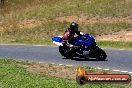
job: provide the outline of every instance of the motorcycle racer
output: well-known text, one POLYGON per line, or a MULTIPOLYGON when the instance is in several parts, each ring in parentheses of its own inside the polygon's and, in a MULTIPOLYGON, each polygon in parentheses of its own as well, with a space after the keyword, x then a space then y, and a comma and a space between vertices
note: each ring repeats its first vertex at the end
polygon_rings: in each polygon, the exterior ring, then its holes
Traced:
POLYGON ((70 25, 70 26, 65 32, 62 38, 63 42, 63 45, 65 45, 70 48, 76 48, 80 46, 75 46, 73 43, 74 39, 74 35, 77 34, 79 36, 84 35, 84 33, 80 32, 78 29, 78 24, 76 22, 72 22, 70 25))
POLYGON ((63 35, 64 36, 56 36, 52 38, 53 42, 54 43, 58 45, 59 45, 59 50, 60 54, 66 58, 67 58, 71 59, 75 57, 76 59, 76 57, 88 59, 91 58, 96 58, 96 60, 105 60, 107 57, 106 53, 105 52, 105 51, 98 47, 96 41, 93 36, 92 36, 89 34, 85 34, 79 31, 78 28, 78 24, 76 22, 72 22, 70 25, 70 26, 65 32, 63 35), (75 36, 76 33, 79 36, 75 36))

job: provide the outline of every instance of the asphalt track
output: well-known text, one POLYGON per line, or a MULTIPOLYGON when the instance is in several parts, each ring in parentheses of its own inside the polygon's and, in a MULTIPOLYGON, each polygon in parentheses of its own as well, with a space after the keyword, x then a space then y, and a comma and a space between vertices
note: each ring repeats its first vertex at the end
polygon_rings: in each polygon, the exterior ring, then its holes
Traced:
POLYGON ((66 59, 61 56, 58 51, 58 47, 56 46, 38 46, 22 45, 0 45, 0 58, 11 58, 23 60, 37 61, 42 62, 54 63, 61 64, 77 66, 81 65, 88 66, 99 67, 105 69, 117 70, 126 71, 132 72, 132 50, 124 50, 108 49, 104 49, 106 52, 108 56, 106 61, 97 61, 93 59, 88 60, 80 59, 76 60, 72 59, 66 59))

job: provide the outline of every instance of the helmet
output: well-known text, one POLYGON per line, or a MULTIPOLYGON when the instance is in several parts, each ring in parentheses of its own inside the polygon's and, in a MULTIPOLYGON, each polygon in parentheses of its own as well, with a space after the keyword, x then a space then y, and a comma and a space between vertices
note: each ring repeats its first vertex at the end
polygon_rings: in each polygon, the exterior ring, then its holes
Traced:
POLYGON ((72 22, 70 25, 70 28, 71 30, 76 32, 77 30, 78 32, 78 24, 76 22, 72 22))

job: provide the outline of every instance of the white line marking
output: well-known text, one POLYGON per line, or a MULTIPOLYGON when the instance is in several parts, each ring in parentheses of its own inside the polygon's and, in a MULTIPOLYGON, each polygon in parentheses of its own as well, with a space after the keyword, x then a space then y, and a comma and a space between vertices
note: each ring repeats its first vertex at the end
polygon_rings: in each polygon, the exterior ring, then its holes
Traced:
POLYGON ((39 62, 37 63, 43 64, 45 62, 39 62))
POLYGON ((132 74, 132 72, 127 72, 131 74, 132 74))
POLYGON ((59 64, 61 66, 64 64, 59 64))
POLYGON ((71 67, 74 65, 65 65, 71 67))
POLYGON ((56 63, 52 63, 50 64, 54 64, 56 63))
POLYGON ((107 71, 111 69, 102 69, 107 71))
POLYGON ((95 69, 99 69, 99 70, 103 68, 98 67, 95 69))
POLYGON ((111 71, 116 71, 117 72, 121 70, 113 70, 111 71))
POLYGON ((120 72, 126 73, 129 71, 122 71, 120 72))

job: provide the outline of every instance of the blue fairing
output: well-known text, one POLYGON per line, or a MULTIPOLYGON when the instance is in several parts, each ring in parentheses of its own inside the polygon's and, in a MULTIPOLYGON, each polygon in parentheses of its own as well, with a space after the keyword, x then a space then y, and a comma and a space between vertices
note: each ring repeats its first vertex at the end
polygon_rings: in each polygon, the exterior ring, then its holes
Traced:
POLYGON ((61 43, 62 42, 62 38, 57 36, 56 36, 52 38, 52 41, 61 43))
POLYGON ((85 34, 85 35, 89 40, 94 42, 96 40, 93 38, 94 37, 88 34, 85 34))
POLYGON ((75 38, 72 44, 75 45, 79 45, 83 43, 85 45, 83 46, 88 46, 92 45, 93 42, 95 42, 95 40, 91 35, 87 34, 83 35, 87 38, 86 39, 82 37, 84 36, 79 36, 75 37, 75 38))
MULTIPOLYGON (((77 46, 83 43, 85 47, 86 46, 91 46, 95 41, 95 39, 90 35, 88 34, 86 34, 82 36, 79 36, 75 37, 73 42, 72 43, 73 45, 77 45, 77 46), (85 38, 83 37, 85 36, 85 38)), ((62 43, 62 38, 57 36, 56 36, 52 38, 52 41, 62 43)))

